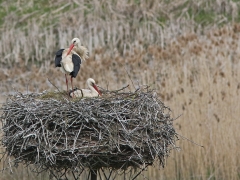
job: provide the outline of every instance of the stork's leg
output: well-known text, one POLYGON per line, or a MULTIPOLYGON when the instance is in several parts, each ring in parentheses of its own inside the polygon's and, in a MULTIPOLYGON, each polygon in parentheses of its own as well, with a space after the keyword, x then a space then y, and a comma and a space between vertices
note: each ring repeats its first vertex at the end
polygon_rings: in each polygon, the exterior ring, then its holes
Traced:
MULTIPOLYGON (((72 91, 73 89, 73 82, 72 84, 73 78, 72 80, 73 77, 71 75, 71 81, 72 91)), ((74 90, 73 92, 73 99, 74 97, 74 90)))
POLYGON ((66 73, 65 75, 67 88, 67 94, 69 90, 68 89, 68 81, 66 73))

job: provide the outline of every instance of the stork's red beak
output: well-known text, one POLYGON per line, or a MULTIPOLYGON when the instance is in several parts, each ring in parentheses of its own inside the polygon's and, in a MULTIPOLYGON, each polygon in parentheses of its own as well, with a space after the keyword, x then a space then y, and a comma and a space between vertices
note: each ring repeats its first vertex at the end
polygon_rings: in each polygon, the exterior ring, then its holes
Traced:
POLYGON ((101 92, 99 90, 95 84, 93 86, 96 91, 97 91, 100 96, 102 96, 101 92))
POLYGON ((74 44, 71 44, 69 48, 69 52, 68 50, 67 55, 69 55, 69 54, 73 48, 74 46, 74 44))

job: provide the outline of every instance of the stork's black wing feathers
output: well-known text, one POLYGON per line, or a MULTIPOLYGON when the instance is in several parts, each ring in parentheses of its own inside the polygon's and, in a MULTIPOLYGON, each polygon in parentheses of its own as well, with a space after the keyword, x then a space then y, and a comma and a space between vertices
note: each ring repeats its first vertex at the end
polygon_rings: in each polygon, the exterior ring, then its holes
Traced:
POLYGON ((55 67, 61 67, 61 63, 60 63, 62 59, 62 53, 64 50, 65 49, 61 49, 56 52, 55 61, 55 67))
POLYGON ((81 61, 81 60, 80 56, 79 56, 75 54, 73 54, 72 57, 72 61, 74 65, 74 69, 73 70, 70 74, 71 76, 75 78, 77 75, 80 69, 81 61))

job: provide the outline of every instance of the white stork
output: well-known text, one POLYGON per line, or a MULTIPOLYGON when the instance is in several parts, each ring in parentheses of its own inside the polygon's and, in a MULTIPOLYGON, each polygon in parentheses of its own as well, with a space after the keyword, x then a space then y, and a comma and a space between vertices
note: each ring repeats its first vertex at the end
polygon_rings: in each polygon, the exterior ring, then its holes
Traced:
POLYGON ((88 51, 86 47, 82 46, 81 47, 81 42, 79 38, 73 38, 72 41, 72 43, 69 48, 64 49, 60 49, 60 50, 56 52, 55 61, 55 65, 56 67, 60 67, 60 70, 65 74, 67 89, 67 93, 68 91, 68 80, 67 75, 69 75, 71 76, 71 80, 72 90, 73 88, 72 80, 73 76, 75 79, 80 69, 80 67, 82 60, 86 60, 88 57, 88 51))
POLYGON ((77 88, 72 90, 69 92, 69 96, 71 97, 75 96, 76 97, 97 97, 102 95, 98 88, 97 87, 95 82, 94 79, 90 78, 88 78, 86 84, 87 82, 87 87, 88 85, 89 89, 77 89, 77 88))

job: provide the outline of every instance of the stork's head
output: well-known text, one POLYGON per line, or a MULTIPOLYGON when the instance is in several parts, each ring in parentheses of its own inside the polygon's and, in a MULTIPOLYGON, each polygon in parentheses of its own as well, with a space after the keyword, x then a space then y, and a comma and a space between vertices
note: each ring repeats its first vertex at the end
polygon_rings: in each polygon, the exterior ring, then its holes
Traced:
POLYGON ((102 95, 97 86, 96 85, 95 80, 91 78, 88 78, 87 81, 87 85, 90 87, 91 86, 97 91, 100 96, 102 95))
POLYGON ((73 38, 71 42, 73 42, 71 43, 75 45, 73 46, 80 46, 81 44, 81 42, 79 38, 73 38))
POLYGON ((69 48, 69 50, 67 54, 68 55, 74 47, 75 46, 80 46, 81 44, 81 42, 79 38, 73 38, 71 42, 72 42, 72 43, 69 48))

